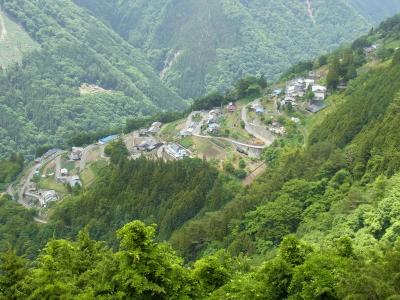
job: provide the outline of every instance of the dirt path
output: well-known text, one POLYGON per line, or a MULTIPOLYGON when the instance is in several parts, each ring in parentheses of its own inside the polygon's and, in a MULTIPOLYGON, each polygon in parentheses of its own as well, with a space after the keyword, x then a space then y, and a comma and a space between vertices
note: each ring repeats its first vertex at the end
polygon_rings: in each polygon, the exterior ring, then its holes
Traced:
POLYGON ((253 183, 256 178, 260 175, 265 172, 266 168, 266 164, 263 162, 255 168, 245 179, 243 182, 244 185, 247 186, 248 186, 253 183))

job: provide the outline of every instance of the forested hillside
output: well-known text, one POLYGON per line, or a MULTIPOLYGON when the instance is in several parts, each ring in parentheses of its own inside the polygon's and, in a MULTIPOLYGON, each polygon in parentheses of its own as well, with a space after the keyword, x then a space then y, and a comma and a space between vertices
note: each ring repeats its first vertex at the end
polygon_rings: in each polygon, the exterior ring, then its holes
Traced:
POLYGON ((275 78, 292 64, 302 60, 310 59, 324 52, 333 50, 343 43, 349 42, 361 34, 366 32, 380 21, 400 11, 400 0, 371 0, 367 1, 347 0, 333 1, 323 0, 315 1, 281 0, 277 1, 253 0, 240 1, 236 0, 186 0, 150 1, 138 0, 134 1, 74 0, 78 4, 87 8, 96 16, 100 17, 133 45, 144 50, 163 80, 183 97, 196 97, 216 89, 227 88, 236 80, 248 74, 255 75, 265 74, 269 80, 275 78))
MULTIPOLYGON (((269 168, 251 186, 243 187, 233 178, 221 174, 212 164, 195 159, 168 162, 127 159, 124 143, 118 140, 105 147, 111 161, 91 187, 80 190, 53 208, 48 224, 35 224, 32 212, 19 207, 6 196, 0 196, 0 297, 7 299, 94 299, 346 299, 398 299, 400 295, 400 166, 399 162, 400 52, 400 14, 351 44, 325 57, 326 80, 330 90, 329 108, 310 118, 306 143, 287 142, 279 138, 262 154, 269 168), (346 90, 338 89, 338 81, 348 79, 346 90), (373 44, 378 46, 371 52, 365 50, 373 44)), ((22 157, 15 156, 2 163, 17 167, 22 157)))
POLYGON ((22 64, 10 66, 0 74, 0 156, 8 151, 21 151, 32 154, 37 144, 62 144, 69 137, 78 131, 99 130, 123 125, 127 117, 153 113, 157 111, 182 109, 186 106, 184 101, 173 92, 164 86, 147 61, 141 51, 132 47, 117 34, 70 1, 21 1, 5 0, 1 2, 3 11, 16 22, 20 23, 29 35, 40 45, 40 49, 26 54, 23 59, 22 64), (82 88, 88 85, 98 87, 99 92, 93 93, 82 88))
POLYGON ((133 219, 145 220, 148 224, 155 223, 161 225, 157 236, 162 240, 168 239, 173 232, 187 221, 195 217, 200 213, 217 210, 233 198, 236 191, 240 190, 239 184, 228 178, 218 174, 218 170, 206 163, 199 160, 187 160, 174 163, 170 162, 154 162, 143 159, 131 161, 125 159, 103 173, 95 184, 96 186, 80 195, 66 201, 56 209, 51 218, 56 227, 56 231, 59 236, 75 236, 80 229, 89 224, 89 230, 96 238, 113 243, 115 238, 112 232, 133 219))

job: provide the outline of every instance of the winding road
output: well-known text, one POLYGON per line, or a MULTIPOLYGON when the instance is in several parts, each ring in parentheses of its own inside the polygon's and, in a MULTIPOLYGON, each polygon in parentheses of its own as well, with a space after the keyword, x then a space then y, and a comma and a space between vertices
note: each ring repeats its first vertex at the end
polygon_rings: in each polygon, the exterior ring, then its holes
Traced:
MULTIPOLYGON (((205 120, 207 116, 207 114, 201 112, 202 119, 200 122, 196 122, 197 124, 193 131, 193 132, 192 136, 209 139, 217 139, 229 142, 237 146, 238 146, 260 150, 264 149, 270 145, 273 141, 268 140, 263 137, 259 137, 257 132, 255 132, 257 134, 253 134, 254 130, 252 133, 246 128, 245 128, 248 132, 257 138, 264 142, 264 145, 257 145, 245 143, 240 142, 233 139, 222 137, 217 137, 206 135, 201 134, 201 127, 205 120)), ((192 119, 195 114, 199 114, 199 112, 193 112, 188 116, 186 124, 187 128, 193 123, 192 119)), ((247 116, 245 110, 245 116, 246 120, 243 120, 246 124, 251 124, 247 122, 247 116)), ((242 112, 242 119, 243 119, 243 110, 242 112)))
MULTIPOLYGON (((7 189, 7 193, 19 204, 25 207, 25 208, 32 209, 32 206, 27 203, 24 198, 24 195, 30 184, 36 172, 45 165, 52 160, 61 156, 66 151, 59 151, 39 163, 37 163, 32 167, 29 170, 26 176, 22 177, 21 181, 19 185, 15 182, 9 185, 7 189), (17 186, 17 191, 16 189, 17 186)), ((45 224, 48 222, 38 217, 35 217, 34 220, 39 223, 45 224)))

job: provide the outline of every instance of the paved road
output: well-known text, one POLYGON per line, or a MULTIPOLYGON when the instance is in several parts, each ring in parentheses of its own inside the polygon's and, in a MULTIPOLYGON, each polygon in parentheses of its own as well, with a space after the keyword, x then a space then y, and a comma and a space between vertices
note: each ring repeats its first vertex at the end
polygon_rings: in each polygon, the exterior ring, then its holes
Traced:
POLYGON ((193 136, 201 138, 213 139, 217 139, 229 142, 234 144, 238 146, 241 146, 249 148, 258 149, 263 149, 267 147, 267 145, 256 145, 243 143, 229 138, 221 137, 217 137, 205 135, 193 134, 193 136))
POLYGON ((247 109, 250 105, 254 104, 259 103, 260 99, 257 99, 252 102, 251 102, 242 108, 241 113, 241 117, 243 121, 245 124, 245 130, 258 139, 259 139, 265 143, 265 144, 264 148, 271 145, 274 142, 275 138, 272 133, 271 133, 267 130, 265 126, 262 126, 249 122, 247 116, 247 109))
POLYGON ((194 122, 196 123, 196 127, 194 128, 192 136, 209 139, 217 139, 229 142, 237 146, 240 146, 259 150, 263 149, 267 147, 267 143, 266 145, 256 145, 244 143, 237 141, 233 139, 222 137, 217 137, 206 135, 201 134, 201 127, 205 122, 207 118, 208 114, 208 112, 201 111, 201 112, 195 111, 197 112, 193 112, 187 117, 186 124, 186 130, 188 129, 193 122, 192 119, 194 115, 200 114, 202 118, 202 120, 198 122, 194 122))
POLYGON ((16 191, 14 187, 18 185, 14 183, 7 188, 7 193, 11 195, 15 201, 20 204, 27 208, 33 208, 25 201, 24 200, 24 194, 25 192, 28 188, 36 172, 46 164, 52 160, 60 156, 66 152, 64 151, 59 151, 51 156, 40 163, 35 164, 34 166, 30 168, 27 175, 21 179, 20 187, 16 191), (16 199, 15 200, 14 194, 18 194, 16 199))

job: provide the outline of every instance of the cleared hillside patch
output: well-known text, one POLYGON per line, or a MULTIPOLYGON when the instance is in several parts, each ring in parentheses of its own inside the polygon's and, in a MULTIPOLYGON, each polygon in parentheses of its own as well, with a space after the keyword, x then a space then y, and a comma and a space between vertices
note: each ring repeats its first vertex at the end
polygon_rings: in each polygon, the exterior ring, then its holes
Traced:
POLYGON ((0 10, 0 64, 3 68, 13 63, 21 61, 23 53, 30 52, 34 50, 39 48, 39 45, 33 40, 30 37, 21 26, 12 20, 7 14, 0 10))

